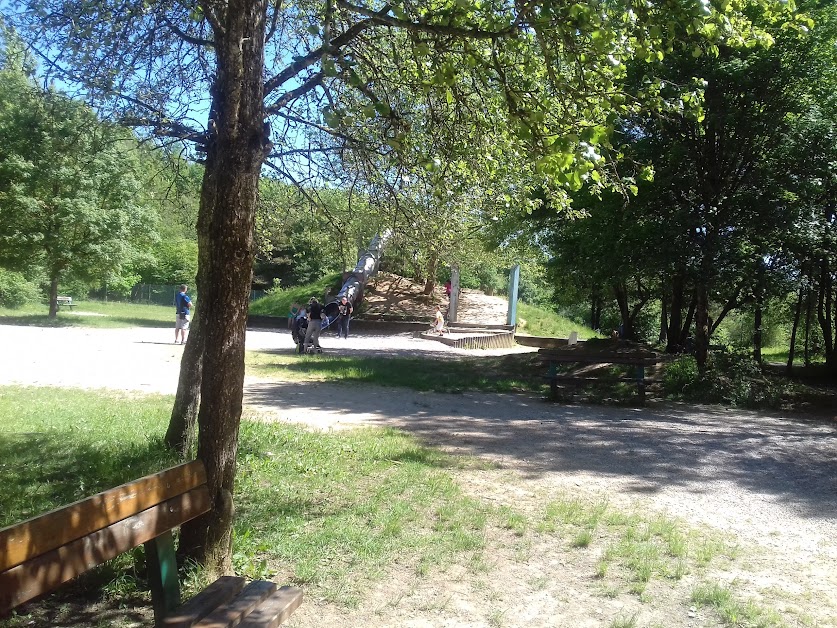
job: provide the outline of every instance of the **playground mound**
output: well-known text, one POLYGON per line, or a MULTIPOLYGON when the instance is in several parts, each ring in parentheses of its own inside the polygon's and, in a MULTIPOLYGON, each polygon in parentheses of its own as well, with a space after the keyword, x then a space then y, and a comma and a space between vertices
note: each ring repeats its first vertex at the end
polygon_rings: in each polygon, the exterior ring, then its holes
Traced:
MULTIPOLYGON (((425 285, 391 273, 380 272, 366 283, 363 295, 362 317, 368 319, 395 320, 432 320, 437 304, 446 312, 449 302, 442 285, 437 285, 430 294, 424 294, 425 285)), ((462 289, 460 295, 458 321, 485 324, 505 324, 508 305, 506 297, 487 295, 478 290, 462 289)))

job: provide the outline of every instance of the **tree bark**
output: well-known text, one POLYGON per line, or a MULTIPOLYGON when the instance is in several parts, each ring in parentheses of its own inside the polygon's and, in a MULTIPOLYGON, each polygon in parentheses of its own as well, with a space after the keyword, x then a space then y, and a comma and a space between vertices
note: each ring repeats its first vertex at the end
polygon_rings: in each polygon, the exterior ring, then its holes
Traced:
POLYGON ((753 343, 753 357, 757 364, 762 364, 762 355, 763 333, 762 327, 763 317, 763 307, 765 288, 765 271, 763 263, 759 263, 755 300, 754 324, 753 343))
POLYGON ((200 329, 200 309, 198 308, 193 319, 186 346, 182 358, 177 391, 169 424, 165 438, 165 442, 168 447, 177 451, 185 458, 195 443, 197 418, 200 401, 200 389, 202 376, 203 356, 203 336, 200 329))
POLYGON ((424 295, 431 295, 435 287, 435 281, 438 261, 438 257, 434 254, 432 254, 428 262, 427 269, 427 276, 423 292, 424 295))
POLYGON ((204 564, 210 573, 229 573, 231 569, 231 533, 234 508, 232 497, 243 395, 245 335, 253 261, 253 227, 262 163, 269 148, 264 126, 263 82, 266 0, 228 0, 222 20, 223 28, 215 31, 217 59, 216 80, 211 91, 215 110, 211 112, 210 130, 198 228, 201 321, 198 328, 202 338, 203 360, 198 418, 198 458, 205 463, 212 504, 210 512, 184 525, 181 531, 181 552, 204 564))
POLYGON ((596 288, 591 295, 591 329, 596 330, 600 330, 601 326, 602 300, 596 288))
POLYGON ((820 264, 820 270, 819 293, 817 307, 817 316, 823 338, 825 358, 827 367, 834 368, 834 342, 832 334, 832 303, 833 299, 832 292, 832 284, 828 258, 823 258, 820 264))
POLYGON ((622 281, 614 285, 614 294, 619 308, 621 324, 620 338, 633 339, 632 321, 630 311, 628 300, 628 293, 627 288, 622 281))
POLYGON ((658 341, 659 344, 667 343, 668 314, 667 311, 667 296, 664 291, 661 295, 661 306, 660 325, 658 341))
POLYGON ((705 371, 707 363, 710 331, 709 310, 708 289, 705 283, 701 282, 697 287, 696 294, 695 321, 695 355, 698 367, 701 373, 705 371))
POLYGON ((49 301, 49 319, 55 319, 57 316, 58 307, 57 302, 59 279, 56 273, 50 278, 49 301))
POLYGON ((686 318, 680 331, 680 343, 682 347, 686 342, 687 337, 689 336, 693 321, 695 317, 695 314, 698 302, 697 290, 696 288, 692 296, 686 318))
POLYGON ((806 317, 805 328, 804 351, 804 366, 806 367, 810 366, 810 339, 811 321, 813 313, 813 295, 814 293, 812 289, 813 285, 813 262, 811 260, 808 271, 808 286, 806 302, 806 317))
POLYGON ((788 375, 792 374, 795 351, 796 338, 801 315, 805 287, 803 283, 800 284, 797 303, 796 305, 789 345, 789 355, 787 365, 787 373, 788 375))
POLYGON ((684 280, 681 273, 676 273, 672 278, 671 304, 669 316, 669 323, 667 336, 668 340, 665 351, 670 354, 676 353, 682 349, 682 314, 684 299, 684 280))

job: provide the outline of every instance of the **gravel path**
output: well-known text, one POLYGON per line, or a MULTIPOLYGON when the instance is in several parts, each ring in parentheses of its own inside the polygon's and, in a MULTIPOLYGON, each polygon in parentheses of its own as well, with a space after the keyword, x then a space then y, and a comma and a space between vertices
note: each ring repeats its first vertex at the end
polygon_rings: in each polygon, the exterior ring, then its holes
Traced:
MULTIPOLYGON (((550 404, 531 396, 474 393, 448 395, 364 386, 268 381, 248 376, 245 386, 245 405, 266 420, 288 420, 331 430, 363 424, 400 427, 451 451, 488 457, 510 471, 529 492, 577 487, 669 512, 696 525, 709 525, 765 552, 764 586, 800 587, 815 599, 814 625, 829 626, 837 615, 837 571, 833 566, 837 556, 837 423, 803 417, 667 404, 638 409, 550 404)), ((97 330, 68 328, 58 329, 0 326, 0 346, 5 347, 0 365, 0 384, 87 387, 174 393, 182 347, 169 344, 174 333, 167 329, 97 330)), ((459 353, 432 341, 403 336, 388 337, 355 335, 347 341, 324 336, 322 343, 327 352, 454 357, 459 353)), ((248 332, 247 349, 289 353, 293 346, 286 330, 248 332)))

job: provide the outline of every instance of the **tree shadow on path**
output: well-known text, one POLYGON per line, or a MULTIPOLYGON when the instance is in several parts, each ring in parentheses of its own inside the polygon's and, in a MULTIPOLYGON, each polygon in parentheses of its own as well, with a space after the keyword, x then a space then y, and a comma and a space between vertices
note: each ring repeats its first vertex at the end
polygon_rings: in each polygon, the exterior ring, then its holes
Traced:
POLYGON ((673 488, 698 495, 723 490, 718 483, 729 483, 771 501, 777 499, 802 516, 837 522, 837 425, 778 414, 765 414, 712 407, 694 407, 670 404, 644 408, 556 405, 525 395, 467 393, 463 394, 420 393, 402 389, 320 383, 259 383, 247 386, 246 402, 255 408, 269 409, 283 418, 328 427, 344 427, 358 424, 397 427, 419 436, 424 441, 458 453, 487 457, 532 477, 553 473, 602 475, 622 479, 627 491, 649 495, 673 488))

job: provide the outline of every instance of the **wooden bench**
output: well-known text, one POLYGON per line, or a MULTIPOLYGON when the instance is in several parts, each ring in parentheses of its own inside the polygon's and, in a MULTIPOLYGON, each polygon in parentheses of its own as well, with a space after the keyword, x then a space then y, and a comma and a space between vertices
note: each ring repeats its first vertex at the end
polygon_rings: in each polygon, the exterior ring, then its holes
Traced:
POLYGON ((77 305, 72 302, 72 297, 68 296, 58 296, 56 299, 57 308, 60 310, 61 306, 66 306, 72 309, 77 305))
POLYGON ((647 352, 618 352, 548 349, 539 349, 538 354, 549 366, 548 374, 542 377, 550 383, 550 397, 553 401, 558 399, 558 387, 559 383, 577 386, 590 383, 636 382, 639 402, 644 403, 648 380, 645 375, 645 367, 654 366, 658 361, 657 353, 647 352), (582 365, 605 364, 613 364, 626 365, 635 367, 633 376, 627 376, 612 378, 587 377, 578 375, 557 373, 556 367, 557 363, 574 363, 582 365))
POLYGON ((156 626, 216 628, 231 626, 274 628, 284 621, 302 602, 302 590, 290 587, 278 587, 273 582, 255 581, 248 584, 241 577, 222 577, 182 606, 172 531, 182 524, 209 511, 211 502, 203 462, 192 461, 128 483, 12 526, 0 530, 0 617, 5 616, 21 604, 55 589, 69 580, 144 543, 156 626))

